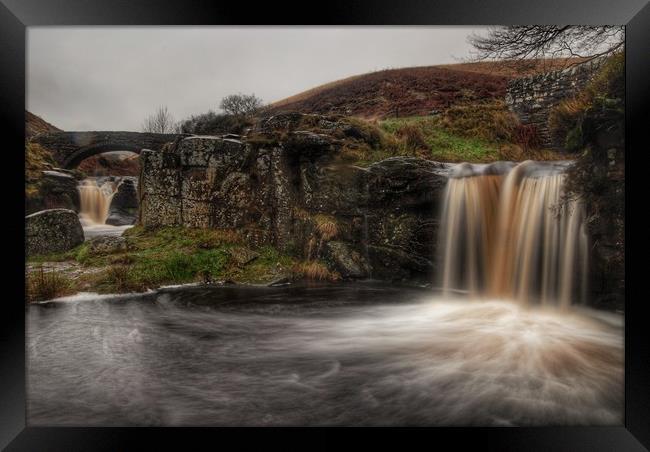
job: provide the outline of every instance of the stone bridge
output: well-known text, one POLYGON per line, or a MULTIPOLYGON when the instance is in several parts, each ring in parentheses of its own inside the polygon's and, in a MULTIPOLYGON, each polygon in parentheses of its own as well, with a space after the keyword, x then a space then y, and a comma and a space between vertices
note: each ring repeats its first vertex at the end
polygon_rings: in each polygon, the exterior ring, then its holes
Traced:
POLYGON ((159 150, 165 143, 174 141, 179 135, 175 134, 144 133, 117 131, 93 131, 91 132, 55 132, 40 134, 32 138, 32 142, 39 144, 50 150, 61 168, 71 169, 76 167, 83 160, 94 155, 111 151, 130 151, 139 154, 142 149, 159 150))

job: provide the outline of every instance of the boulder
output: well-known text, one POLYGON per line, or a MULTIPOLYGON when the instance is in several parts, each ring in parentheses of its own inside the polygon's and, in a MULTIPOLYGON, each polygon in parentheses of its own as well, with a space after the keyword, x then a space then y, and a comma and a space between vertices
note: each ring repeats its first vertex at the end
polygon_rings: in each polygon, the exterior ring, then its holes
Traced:
POLYGON ((117 226, 127 225, 131 225, 136 222, 138 213, 138 197, 135 179, 125 177, 118 186, 115 194, 113 195, 109 209, 109 213, 106 220, 106 224, 117 226))
POLYGON ((62 171, 56 171, 48 170, 42 172, 42 176, 36 185, 37 192, 26 198, 26 213, 32 213, 43 210, 58 208, 62 208, 72 210, 79 213, 80 207, 80 197, 77 187, 78 183, 75 177, 62 171))
POLYGON ((109 254, 126 251, 128 247, 126 237, 118 236, 98 236, 88 241, 89 251, 92 254, 109 254))
POLYGON ((26 224, 26 254, 31 255, 46 254, 67 251, 84 242, 84 233, 76 212, 68 209, 52 209, 45 210, 26 216, 25 220, 26 224))

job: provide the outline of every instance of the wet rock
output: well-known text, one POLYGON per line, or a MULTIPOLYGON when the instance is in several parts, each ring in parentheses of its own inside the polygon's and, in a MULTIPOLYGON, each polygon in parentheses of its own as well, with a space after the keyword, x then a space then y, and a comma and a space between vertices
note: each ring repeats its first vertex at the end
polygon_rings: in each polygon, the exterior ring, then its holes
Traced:
POLYGON ((269 287, 280 287, 292 284, 292 280, 286 277, 282 277, 266 285, 269 287))
POLYGON ((26 213, 32 213, 42 210, 58 208, 73 210, 79 213, 80 205, 80 198, 77 186, 78 182, 73 176, 65 172, 48 170, 42 172, 42 177, 36 185, 38 192, 26 198, 26 213))
POLYGON ((26 251, 28 255, 46 254, 67 251, 84 242, 84 233, 76 212, 68 209, 49 209, 32 214, 25 217, 26 235, 26 251))
POLYGON ((106 224, 117 226, 127 225, 131 225, 135 223, 137 219, 138 207, 138 197, 137 193, 136 182, 134 178, 124 177, 118 186, 116 191, 112 198, 107 219, 106 224))

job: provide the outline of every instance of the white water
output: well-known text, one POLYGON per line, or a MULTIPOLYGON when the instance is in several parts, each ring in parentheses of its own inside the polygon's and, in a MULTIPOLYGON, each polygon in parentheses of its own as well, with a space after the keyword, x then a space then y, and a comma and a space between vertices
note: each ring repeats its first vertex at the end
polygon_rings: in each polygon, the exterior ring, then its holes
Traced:
POLYGON ((356 284, 314 288, 219 288, 186 287, 142 295, 121 296, 114 299, 78 297, 52 306, 30 306, 28 320, 28 418, 33 425, 452 425, 622 425, 623 415, 623 353, 622 316, 585 309, 560 312, 550 308, 533 308, 496 300, 473 303, 432 295, 429 291, 368 284, 356 284))
POLYGON ((80 209, 79 218, 83 228, 86 240, 97 236, 110 235, 120 235, 131 226, 118 226, 108 225, 105 223, 109 213, 110 204, 113 197, 117 190, 118 183, 113 181, 108 181, 98 184, 98 178, 88 178, 81 181, 78 187, 80 198, 80 209))
POLYGON ((31 425, 470 425, 499 426, 524 425, 621 425, 623 421, 623 316, 570 305, 584 290, 587 254, 581 206, 553 215, 551 208, 560 197, 563 178, 561 165, 512 164, 481 166, 460 165, 448 186, 442 237, 445 293, 460 289, 472 294, 464 299, 433 295, 430 291, 363 283, 322 287, 244 288, 179 287, 141 295, 101 296, 86 294, 28 308, 28 420, 31 425))
POLYGON ((527 161, 513 167, 502 164, 482 166, 460 165, 449 180, 446 192, 442 222, 440 249, 444 250, 442 285, 446 294, 454 290, 467 290, 473 297, 484 296, 515 300, 524 304, 537 303, 558 305, 566 309, 571 303, 585 300, 588 268, 588 239, 586 231, 584 205, 574 200, 562 203, 566 165, 527 161))

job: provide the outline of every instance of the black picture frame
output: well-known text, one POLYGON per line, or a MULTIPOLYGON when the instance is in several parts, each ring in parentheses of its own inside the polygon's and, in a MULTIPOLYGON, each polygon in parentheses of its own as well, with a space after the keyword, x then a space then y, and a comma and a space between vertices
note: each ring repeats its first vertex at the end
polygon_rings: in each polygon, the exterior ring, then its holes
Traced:
MULTIPOLYGON (((372 429, 355 429, 353 433, 366 432, 375 440, 404 447, 405 441, 416 439, 435 448, 450 440, 454 450, 468 446, 475 450, 606 451, 641 451, 650 448, 650 332, 642 294, 631 292, 638 289, 629 271, 631 258, 642 254, 637 244, 640 234, 630 234, 635 222, 630 195, 635 192, 630 183, 641 178, 640 156, 647 146, 642 140, 649 125, 648 104, 650 100, 650 6, 646 0, 572 0, 528 1, 518 0, 457 0, 404 2, 337 0, 320 4, 282 5, 278 3, 130 0, 0 0, 0 123, 3 129, 2 140, 3 160, 7 165, 2 177, 5 184, 3 210, 7 212, 2 249, 5 253, 4 292, 1 317, 5 321, 0 333, 0 445, 10 451, 83 450, 127 450, 135 448, 135 440, 171 445, 178 444, 185 450, 194 440, 206 440, 206 448, 222 447, 235 435, 240 446, 256 440, 269 445, 281 435, 294 439, 297 431, 318 436, 317 445, 337 445, 330 435, 342 429, 247 429, 173 428, 47 428, 25 427, 25 305, 18 300, 24 297, 24 223, 20 213, 24 211, 23 195, 24 171, 24 139, 26 27, 38 25, 236 25, 244 24, 359 25, 491 25, 535 23, 552 24, 626 24, 626 266, 628 270, 625 321, 625 423, 619 427, 462 428, 372 429)), ((636 217, 643 219, 643 205, 638 205, 636 217)))

